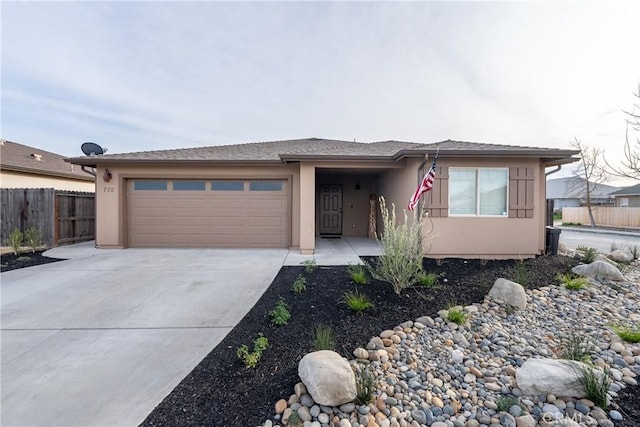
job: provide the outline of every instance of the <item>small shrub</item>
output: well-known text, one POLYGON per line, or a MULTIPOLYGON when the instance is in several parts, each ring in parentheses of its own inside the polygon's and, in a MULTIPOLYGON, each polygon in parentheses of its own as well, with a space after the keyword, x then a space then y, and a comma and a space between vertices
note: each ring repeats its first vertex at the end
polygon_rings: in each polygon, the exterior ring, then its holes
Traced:
POLYGON ((413 221, 409 222, 408 214, 404 211, 404 223, 398 223, 395 212, 395 207, 392 203, 391 210, 387 208, 384 197, 379 198, 384 230, 379 237, 382 253, 378 258, 376 264, 368 267, 373 278, 392 284, 395 293, 399 295, 402 290, 415 284, 423 271, 422 265, 424 254, 422 246, 422 231, 425 214, 414 211, 413 221))
POLYGON ((306 279, 302 276, 298 276, 298 277, 294 282, 291 289, 294 293, 298 294, 304 292, 306 289, 306 283, 307 283, 306 279))
POLYGON ((364 294, 356 290, 344 293, 342 298, 342 302, 348 306, 352 310, 356 312, 362 313, 363 311, 374 307, 374 305, 369 299, 366 294, 364 294))
POLYGON ((267 338, 260 332, 254 342, 253 352, 249 352, 248 346, 245 344, 239 347, 237 351, 237 357, 244 361, 246 368, 255 368, 261 358, 263 352, 269 347, 269 343, 267 338))
POLYGON ((583 261, 587 264, 593 263, 597 254, 597 250, 595 248, 589 247, 582 245, 578 245, 576 249, 576 251, 581 252, 583 261))
POLYGON ((438 284, 438 276, 434 273, 424 273, 419 276, 419 280, 418 281, 421 285, 426 287, 433 288, 437 286, 438 284))
POLYGON ((16 227, 8 236, 5 241, 5 244, 11 248, 15 256, 17 256, 21 249, 23 243, 24 237, 23 233, 16 227))
POLYGON ((303 426, 304 423, 297 410, 293 411, 292 412, 288 419, 286 424, 293 427, 299 427, 303 426))
POLYGON ((31 227, 25 231, 24 236, 24 240, 27 246, 29 246, 35 254, 36 249, 41 245, 41 233, 36 227, 31 227))
POLYGON ((635 343, 640 343, 640 326, 633 327, 629 325, 616 325, 612 327, 612 328, 615 333, 626 342, 635 343))
POLYGON ((607 393, 611 384, 610 371, 608 368, 603 371, 597 370, 591 366, 582 367, 580 374, 579 372, 581 382, 585 391, 586 397, 596 405, 603 409, 606 409, 608 405, 608 395, 607 393))
POLYGON ((287 324, 290 318, 291 318, 291 314, 288 309, 288 306, 281 297, 273 309, 269 311, 269 315, 271 318, 271 322, 276 325, 281 326, 287 324))
POLYGON ((368 280, 364 266, 360 264, 348 264, 347 270, 351 278, 355 283, 360 284, 367 284, 368 280))
POLYGON ((556 356, 562 359, 578 361, 587 363, 591 361, 591 358, 588 351, 591 349, 591 343, 583 337, 572 331, 569 336, 560 336, 559 344, 556 350, 556 356))
POLYGON ((448 309, 447 314, 447 319, 451 322, 455 323, 459 325, 464 324, 467 320, 468 316, 467 313, 465 313, 463 309, 459 307, 452 307, 448 309))
POLYGON ((515 396, 503 396, 499 397, 496 403, 498 408, 498 412, 509 412, 510 408, 515 405, 520 407, 520 402, 518 398, 515 396))
POLYGON ((514 279, 513 281, 526 287, 528 280, 528 274, 526 268, 522 259, 517 260, 514 268, 514 279))
POLYGON ((302 261, 300 264, 304 266, 304 271, 307 273, 311 273, 317 268, 317 264, 315 260, 316 259, 309 259, 302 261))
POLYGON ((588 279, 584 277, 575 277, 570 274, 566 273, 564 274, 560 274, 556 277, 561 283, 565 285, 566 289, 571 290, 581 290, 588 287, 589 283, 588 279))
POLYGON ((373 398, 373 394, 375 390, 375 381, 374 377, 366 367, 362 367, 355 372, 356 382, 356 404, 361 405, 366 405, 371 402, 373 398))
POLYGON ((327 325, 319 324, 314 327, 314 347, 315 351, 326 350, 335 350, 335 341, 333 337, 333 331, 331 327, 327 325))

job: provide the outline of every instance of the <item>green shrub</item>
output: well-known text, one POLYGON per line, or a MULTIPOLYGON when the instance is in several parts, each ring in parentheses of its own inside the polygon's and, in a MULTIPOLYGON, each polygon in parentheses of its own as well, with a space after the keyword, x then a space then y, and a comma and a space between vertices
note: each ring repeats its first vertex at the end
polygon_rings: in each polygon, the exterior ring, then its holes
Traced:
POLYGON ((29 246, 32 250, 32 252, 35 252, 37 248, 41 245, 41 234, 39 230, 34 227, 31 227, 25 231, 24 236, 24 240, 27 246, 29 246))
POLYGON ((289 426, 295 427, 299 427, 303 426, 304 423, 297 410, 292 411, 292 412, 287 420, 286 424, 289 426))
POLYGON ((402 290, 415 284, 423 272, 422 264, 424 255, 422 244, 422 232, 424 213, 414 213, 412 222, 409 221, 406 211, 404 211, 404 223, 400 224, 396 220, 395 207, 392 203, 391 212, 387 209, 384 198, 380 197, 380 206, 384 231, 378 236, 383 253, 378 258, 376 264, 368 267, 372 276, 376 279, 390 283, 396 293, 400 294, 402 290))
POLYGON ((615 333, 626 342, 635 343, 640 343, 640 326, 633 327, 629 325, 615 325, 611 327, 615 333))
POLYGON ((589 247, 582 245, 578 245, 576 249, 576 251, 581 252, 583 261, 587 264, 593 263, 597 254, 597 250, 595 248, 589 247))
POLYGON ((584 277, 575 277, 568 273, 563 274, 558 274, 557 279, 569 290, 581 290, 588 287, 589 283, 588 279, 584 277))
POLYGON ((314 348, 316 351, 325 350, 335 350, 335 341, 333 337, 333 332, 331 327, 327 325, 319 324, 314 326, 314 348))
POLYGON ((579 374, 581 383, 585 391, 586 397, 596 405, 603 409, 608 408, 608 395, 607 393, 611 384, 610 371, 608 368, 603 371, 597 370, 591 366, 588 365, 582 368, 579 374))
POLYGON ((315 260, 316 259, 309 259, 302 261, 300 264, 304 266, 304 271, 307 273, 311 273, 317 268, 317 264, 315 260))
POLYGON ((433 288, 437 286, 438 284, 438 276, 434 273, 424 273, 419 276, 419 277, 418 281, 420 285, 427 287, 433 288))
POLYGON ((464 324, 467 320, 468 316, 462 308, 455 306, 447 309, 447 319, 451 322, 455 323, 459 325, 464 324))
POLYGON ((287 324, 290 318, 291 318, 291 314, 288 309, 288 305, 285 303, 284 299, 280 298, 273 310, 269 311, 269 315, 273 324, 281 326, 287 324))
POLYGON ((248 346, 244 344, 238 348, 236 353, 239 358, 244 361, 246 368, 255 368, 261 358, 263 352, 269 347, 269 343, 267 338, 261 333, 259 333, 253 344, 254 344, 253 351, 249 353, 248 346))
POLYGON ((307 283, 306 279, 302 276, 298 276, 296 280, 294 282, 291 289, 293 292, 298 294, 304 292, 306 289, 306 283, 307 283))
POLYGON ((509 412, 510 408, 515 405, 520 406, 520 402, 518 398, 515 396, 503 396, 499 397, 496 403, 498 408, 498 412, 509 412))
POLYGON ((348 264, 347 270, 351 278, 355 283, 360 284, 367 284, 368 280, 366 272, 364 266, 360 264, 348 264))
POLYGON ((15 256, 17 256, 21 249, 23 242, 24 238, 24 234, 16 227, 9 235, 5 241, 5 244, 11 248, 15 256))
POLYGON ((528 274, 526 268, 522 259, 516 261, 514 268, 514 279, 513 281, 524 286, 528 283, 528 274))
POLYGON ((355 372, 356 382, 356 404, 361 405, 366 405, 370 403, 373 398, 373 394, 375 390, 375 379, 371 372, 365 367, 363 366, 355 372))
POLYGON ((591 361, 591 358, 589 352, 592 346, 589 340, 585 339, 585 337, 579 335, 572 331, 568 336, 562 336, 560 337, 558 346, 555 352, 558 358, 568 360, 578 361, 587 363, 591 361))
POLYGON ((342 302, 348 306, 352 310, 361 313, 365 310, 369 309, 374 307, 374 305, 369 299, 366 294, 361 293, 357 290, 344 293, 342 297, 342 302))

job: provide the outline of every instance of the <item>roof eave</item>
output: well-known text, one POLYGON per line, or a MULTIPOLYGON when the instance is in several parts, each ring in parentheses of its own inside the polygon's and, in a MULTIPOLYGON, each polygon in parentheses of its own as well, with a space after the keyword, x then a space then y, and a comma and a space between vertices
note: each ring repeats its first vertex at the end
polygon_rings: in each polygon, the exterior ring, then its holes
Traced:
POLYGON ((390 156, 371 155, 367 156, 359 155, 329 155, 307 154, 281 154, 280 157, 283 162, 314 161, 332 161, 369 162, 392 161, 397 160, 390 156))
POLYGON ((7 171, 26 173, 37 175, 54 177, 87 181, 93 182, 94 178, 89 175, 85 176, 79 174, 67 173, 51 171, 45 171, 38 169, 27 168, 18 166, 6 165, 2 165, 1 169, 7 171))
POLYGON ((125 159, 91 156, 90 157, 70 158, 64 159, 65 161, 73 164, 94 167, 103 164, 142 164, 165 165, 209 165, 213 164, 228 165, 276 164, 282 164, 282 160, 243 160, 199 159, 125 159))

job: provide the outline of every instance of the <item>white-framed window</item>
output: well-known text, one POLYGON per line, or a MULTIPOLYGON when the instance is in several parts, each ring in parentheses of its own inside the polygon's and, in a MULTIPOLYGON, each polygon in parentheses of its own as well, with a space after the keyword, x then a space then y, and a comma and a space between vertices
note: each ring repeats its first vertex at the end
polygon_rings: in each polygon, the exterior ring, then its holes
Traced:
POLYGON ((629 198, 627 197, 622 197, 620 200, 620 206, 623 207, 628 207, 629 205, 629 198))
POLYGON ((509 177, 508 168, 486 168, 453 167, 449 168, 449 216, 495 216, 506 217, 508 213, 508 181, 509 177))

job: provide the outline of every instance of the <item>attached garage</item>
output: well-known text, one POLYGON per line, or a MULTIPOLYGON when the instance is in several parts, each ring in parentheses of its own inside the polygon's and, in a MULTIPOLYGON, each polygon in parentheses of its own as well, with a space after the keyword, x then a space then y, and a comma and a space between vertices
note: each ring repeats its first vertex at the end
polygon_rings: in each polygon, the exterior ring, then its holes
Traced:
POLYGON ((132 247, 290 247, 290 185, 288 180, 241 180, 191 179, 187 180, 171 179, 127 179, 127 246, 132 247))

